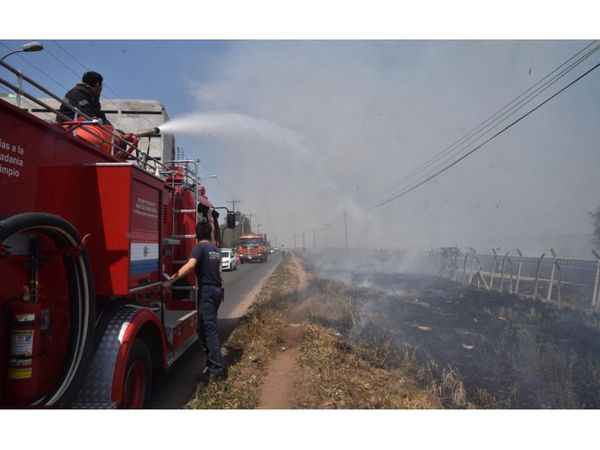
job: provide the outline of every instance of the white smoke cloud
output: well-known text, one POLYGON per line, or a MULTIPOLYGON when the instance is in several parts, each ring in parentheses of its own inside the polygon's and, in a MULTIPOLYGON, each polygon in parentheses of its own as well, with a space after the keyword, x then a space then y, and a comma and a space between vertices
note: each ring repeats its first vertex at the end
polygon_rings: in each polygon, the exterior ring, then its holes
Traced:
POLYGON ((317 245, 344 246, 344 222, 342 212, 345 208, 351 246, 520 245, 539 236, 592 232, 587 212, 598 207, 597 192, 600 187, 597 119, 600 107, 598 75, 594 73, 462 162, 409 195, 370 212, 383 189, 419 166, 499 109, 588 43, 581 41, 467 41, 297 41, 279 42, 232 42, 230 51, 214 62, 212 81, 191 84, 200 111, 236 111, 224 118, 234 130, 212 124, 215 133, 205 138, 214 146, 229 149, 220 155, 219 175, 242 200, 241 209, 258 216, 252 221, 290 246, 295 232, 298 246, 303 232, 306 246, 313 246, 312 229, 331 228, 316 234, 317 245), (252 138, 240 129, 257 129, 261 139, 252 138))

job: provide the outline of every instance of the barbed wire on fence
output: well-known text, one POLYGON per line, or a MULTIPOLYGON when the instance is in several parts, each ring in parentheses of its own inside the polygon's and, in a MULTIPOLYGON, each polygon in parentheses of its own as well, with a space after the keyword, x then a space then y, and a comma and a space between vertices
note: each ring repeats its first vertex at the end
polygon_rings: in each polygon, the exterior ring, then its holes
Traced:
POLYGON ((491 248, 491 254, 479 254, 472 248, 462 252, 458 247, 442 247, 437 249, 431 249, 429 256, 429 270, 432 274, 467 285, 475 285, 480 288, 517 295, 524 297, 574 305, 595 311, 600 310, 600 255, 594 250, 590 250, 595 259, 578 259, 561 257, 551 248, 549 258, 545 251, 538 256, 525 256, 518 248, 512 258, 510 252, 499 254, 497 249, 491 248))

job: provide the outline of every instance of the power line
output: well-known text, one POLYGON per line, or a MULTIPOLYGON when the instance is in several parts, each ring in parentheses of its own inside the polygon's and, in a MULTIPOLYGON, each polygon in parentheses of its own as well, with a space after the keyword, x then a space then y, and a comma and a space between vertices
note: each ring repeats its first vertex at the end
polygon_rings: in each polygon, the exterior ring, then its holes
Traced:
MULTIPOLYGON (((497 124, 504 122, 512 115, 530 103, 543 92, 573 69, 577 65, 589 56, 589 54, 582 58, 573 65, 564 71, 547 84, 541 88, 534 96, 530 98, 524 103, 497 123, 497 124)), ((482 138, 492 130, 489 130, 463 146, 451 152, 442 162, 437 164, 420 177, 425 177, 441 167, 457 155, 467 149, 470 145, 475 143, 478 140, 482 138)), ((403 184, 409 184, 413 182, 408 183, 408 179, 404 182, 399 184, 398 188, 403 184)), ((419 172, 425 169, 426 164, 415 172, 419 172)), ((596 51, 600 48, 599 44, 592 52, 592 53, 596 51)), ((409 176, 404 178, 410 178, 409 176)))
POLYGON ((321 217, 325 215, 326 214, 300 214, 278 215, 272 215, 257 213, 257 216, 269 219, 295 219, 311 217, 321 217))
POLYGON ((73 70, 72 68, 65 63, 52 52, 46 47, 44 51, 50 55, 64 67, 76 76, 76 77, 80 77, 81 75, 73 70))
POLYGON ((57 41, 56 40, 52 40, 52 42, 60 48, 76 62, 79 66, 83 68, 84 70, 89 71, 89 69, 85 66, 71 53, 57 41))
POLYGON ((236 203, 241 203, 241 200, 236 200, 235 199, 227 201, 227 203, 232 203, 232 210, 235 211, 236 211, 235 206, 236 203))
MULTIPOLYGON (((380 196, 401 186, 441 158, 450 153, 452 157, 466 148, 455 149, 466 142, 469 139, 487 128, 505 121, 512 114, 522 108, 549 87, 569 72, 576 66, 600 49, 600 44, 576 61, 545 84, 543 82, 579 55, 584 52, 598 41, 593 41, 560 65, 547 75, 484 121, 462 137, 447 147, 438 154, 387 188, 383 189, 378 195, 380 196), (538 84, 542 86, 534 90, 538 84), (526 94, 533 90, 530 94, 526 94)), ((466 144, 467 146, 473 143, 492 130, 488 130, 471 141, 466 144)), ((442 162, 443 165, 449 158, 442 162)))
MULTIPOLYGON (((223 188, 218 179, 215 179, 215 186, 219 188, 226 198, 232 198, 236 197, 223 188)), ((197 162, 206 170, 209 175, 214 172, 209 169, 200 159, 197 159, 197 162)))
POLYGON ((407 189, 395 195, 388 199, 377 204, 370 209, 375 209, 405 195, 429 181, 438 175, 452 167, 482 147, 490 141, 504 132, 523 119, 528 116, 574 84, 600 66, 600 62, 590 69, 562 88, 554 94, 507 126, 461 157, 432 175, 407 189))
POLYGON ((338 214, 336 214, 335 218, 327 225, 321 228, 317 229, 317 231, 321 232, 329 230, 334 225, 343 217, 338 214))

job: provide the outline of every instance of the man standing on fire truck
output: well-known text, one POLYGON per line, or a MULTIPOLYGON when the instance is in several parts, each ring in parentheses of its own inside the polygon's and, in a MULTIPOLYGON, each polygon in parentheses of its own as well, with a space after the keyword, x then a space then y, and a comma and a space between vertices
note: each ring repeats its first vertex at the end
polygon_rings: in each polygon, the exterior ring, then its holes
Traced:
MULTIPOLYGON (((90 71, 83 74, 81 83, 77 83, 75 87, 68 91, 63 100, 63 102, 75 107, 88 116, 97 118, 103 120, 103 124, 108 125, 110 124, 105 115, 101 110, 100 95, 102 91, 103 83, 103 76, 95 71, 90 71)), ((74 118, 74 112, 62 103, 58 112, 72 119, 74 118)), ((65 120, 62 116, 57 115, 57 122, 61 122, 65 120)))
POLYGON ((206 368, 202 374, 197 375, 197 381, 207 384, 211 381, 225 380, 227 376, 227 368, 221 352, 217 326, 217 311, 224 297, 224 291, 222 287, 221 272, 221 257, 219 249, 210 242, 212 229, 209 223, 203 222, 196 225, 196 236, 199 242, 192 251, 189 259, 176 273, 163 283, 163 288, 170 288, 173 283, 186 275, 195 267, 198 287, 197 306, 199 321, 199 327, 198 334, 203 344, 207 359, 206 368))

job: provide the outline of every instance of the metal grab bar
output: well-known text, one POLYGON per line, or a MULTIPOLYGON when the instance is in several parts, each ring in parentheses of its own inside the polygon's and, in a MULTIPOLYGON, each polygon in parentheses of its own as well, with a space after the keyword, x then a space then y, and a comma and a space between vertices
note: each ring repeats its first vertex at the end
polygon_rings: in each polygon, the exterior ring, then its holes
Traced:
MULTIPOLYGON (((25 75, 19 70, 0 60, 0 66, 12 73, 17 77, 19 85, 15 85, 5 79, 0 77, 0 83, 13 91, 17 95, 16 106, 20 108, 21 96, 25 97, 36 104, 44 108, 47 112, 51 112, 66 120, 71 121, 72 119, 25 91, 22 86, 22 82, 24 81, 68 108, 73 112, 76 118, 80 116, 90 120, 95 120, 72 105, 64 101, 53 93, 35 81, 25 75)), ((115 156, 115 149, 122 150, 116 143, 127 142, 131 147, 135 149, 135 155, 128 156, 135 161, 140 168, 147 171, 149 166, 156 176, 164 175, 161 171, 166 173, 173 172, 168 167, 148 155, 145 158, 139 157, 145 153, 137 146, 127 141, 120 135, 98 123, 98 126, 111 136, 111 140, 106 139, 98 133, 95 133, 88 128, 85 130, 95 135, 100 140, 111 146, 111 155, 115 156), (147 162, 149 161, 153 162, 153 167, 147 162)))

